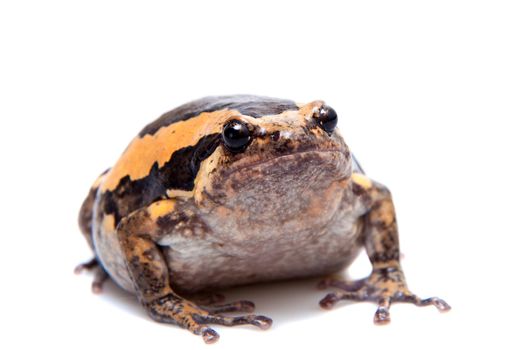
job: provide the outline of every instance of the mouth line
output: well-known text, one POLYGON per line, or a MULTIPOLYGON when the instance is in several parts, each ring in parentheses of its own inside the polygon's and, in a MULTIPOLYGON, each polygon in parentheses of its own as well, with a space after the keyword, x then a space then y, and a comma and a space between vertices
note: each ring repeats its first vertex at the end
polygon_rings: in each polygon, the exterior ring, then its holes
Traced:
POLYGON ((250 168, 272 162, 281 159, 286 158, 293 157, 297 155, 311 153, 339 153, 344 157, 346 152, 336 149, 326 149, 322 150, 308 149, 291 153, 273 157, 271 158, 257 161, 247 164, 229 169, 228 171, 224 173, 225 176, 229 176, 233 173, 240 171, 244 169, 250 168))

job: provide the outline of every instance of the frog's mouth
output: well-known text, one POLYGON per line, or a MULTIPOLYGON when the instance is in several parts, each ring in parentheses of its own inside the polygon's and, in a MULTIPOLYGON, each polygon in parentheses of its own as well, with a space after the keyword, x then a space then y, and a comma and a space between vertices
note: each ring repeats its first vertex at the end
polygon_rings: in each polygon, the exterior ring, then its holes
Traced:
POLYGON ((268 158, 254 157, 247 157, 225 170, 222 175, 226 178, 235 174, 251 168, 257 168, 261 169, 268 168, 269 172, 268 175, 271 175, 271 169, 275 169, 277 165, 281 164, 287 167, 289 172, 296 173, 306 170, 306 168, 318 166, 322 167, 323 165, 330 166, 334 170, 333 174, 337 179, 340 172, 341 177, 351 176, 351 161, 349 152, 338 149, 305 149, 307 150, 296 151, 291 153, 272 156, 268 158))
POLYGON ((350 177, 351 169, 351 163, 349 155, 343 151, 335 149, 325 149, 321 150, 304 150, 265 159, 258 159, 231 167, 222 171, 215 180, 212 191, 217 204, 227 207, 235 212, 244 213, 252 222, 265 223, 264 225, 271 225, 276 222, 294 222, 301 220, 300 226, 310 223, 317 225, 330 218, 337 206, 350 177))
POLYGON ((223 170, 216 179, 220 181, 220 187, 228 192, 228 196, 234 196, 260 198, 265 198, 273 194, 301 197, 299 193, 312 190, 321 191, 335 182, 341 181, 349 178, 351 174, 351 160, 349 154, 343 151, 334 149, 324 149, 322 150, 304 150, 263 159, 252 159, 223 170))

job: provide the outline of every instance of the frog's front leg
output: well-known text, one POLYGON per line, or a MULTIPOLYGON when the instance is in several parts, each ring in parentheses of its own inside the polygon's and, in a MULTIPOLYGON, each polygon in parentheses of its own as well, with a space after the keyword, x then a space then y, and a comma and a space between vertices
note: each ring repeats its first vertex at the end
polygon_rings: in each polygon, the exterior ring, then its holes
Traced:
POLYGON ((218 340, 219 336, 208 324, 219 324, 229 326, 251 324, 262 329, 268 329, 272 322, 268 317, 252 315, 234 317, 221 316, 217 312, 244 311, 253 311, 253 304, 245 301, 218 306, 201 306, 175 293, 170 286, 170 276, 166 262, 162 252, 156 244, 166 234, 172 233, 178 222, 188 218, 179 212, 175 200, 160 200, 146 208, 138 210, 122 220, 117 229, 118 239, 124 255, 129 273, 139 299, 152 318, 159 322, 176 324, 191 331, 195 334, 201 335, 206 343, 212 343, 218 340))
POLYGON ((410 291, 407 287, 404 274, 400 264, 400 256, 398 234, 394 207, 390 193, 386 187, 372 181, 360 173, 353 173, 350 191, 351 190, 357 202, 366 208, 366 212, 362 218, 364 222, 364 238, 365 248, 373 267, 371 275, 365 279, 349 282, 332 279, 327 279, 321 282, 321 287, 330 286, 346 291, 328 294, 319 304, 324 308, 330 308, 340 300, 369 301, 377 302, 379 306, 375 314, 374 320, 376 324, 384 324, 390 321, 389 309, 392 302, 409 302, 419 306, 434 305, 441 311, 447 311, 451 308, 446 302, 438 298, 421 299, 410 291))

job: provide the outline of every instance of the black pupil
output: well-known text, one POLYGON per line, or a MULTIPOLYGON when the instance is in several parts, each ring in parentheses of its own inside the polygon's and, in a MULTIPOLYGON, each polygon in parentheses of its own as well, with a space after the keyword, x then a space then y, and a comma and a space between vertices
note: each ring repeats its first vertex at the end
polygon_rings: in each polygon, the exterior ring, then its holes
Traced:
POLYGON ((237 151, 241 150, 249 143, 250 139, 250 135, 247 126, 242 123, 238 121, 232 121, 225 125, 223 132, 223 138, 226 145, 230 150, 237 151))
POLYGON ((336 113, 335 110, 330 107, 322 107, 319 113, 319 123, 324 130, 329 133, 331 133, 335 130, 337 123, 338 118, 336 113))

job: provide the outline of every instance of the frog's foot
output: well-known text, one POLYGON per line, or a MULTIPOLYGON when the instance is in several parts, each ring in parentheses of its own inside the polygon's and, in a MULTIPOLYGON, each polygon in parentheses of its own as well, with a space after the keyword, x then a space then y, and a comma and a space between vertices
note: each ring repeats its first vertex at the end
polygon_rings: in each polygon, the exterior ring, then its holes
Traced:
POLYGON ((94 256, 92 259, 84 263, 77 265, 74 270, 75 274, 79 274, 85 271, 94 271, 94 277, 92 283, 92 289, 93 293, 98 294, 102 293, 102 287, 104 283, 108 278, 109 276, 107 273, 99 263, 97 259, 94 256))
POLYGON ((444 300, 435 297, 422 299, 409 291, 406 285, 403 273, 399 268, 391 267, 374 270, 368 278, 350 282, 343 281, 331 278, 324 279, 319 285, 321 288, 328 287, 334 287, 344 290, 345 292, 328 293, 320 302, 320 306, 326 309, 332 308, 334 304, 341 300, 364 301, 370 301, 378 303, 378 308, 374 317, 374 322, 380 325, 390 323, 390 317, 389 310, 392 302, 405 302, 412 303, 418 306, 434 305, 438 310, 443 312, 452 309, 444 300))
POLYGON ((243 301, 212 307, 200 307, 193 303, 174 294, 169 294, 165 296, 144 304, 153 319, 159 322, 176 324, 187 329, 197 335, 201 335, 204 341, 209 344, 216 342, 219 338, 219 334, 207 325, 210 324, 216 324, 228 326, 244 325, 250 324, 264 330, 269 328, 272 324, 272 320, 264 316, 254 315, 250 315, 234 317, 229 317, 217 314, 217 312, 244 311, 253 309, 253 303, 247 304, 243 301))

